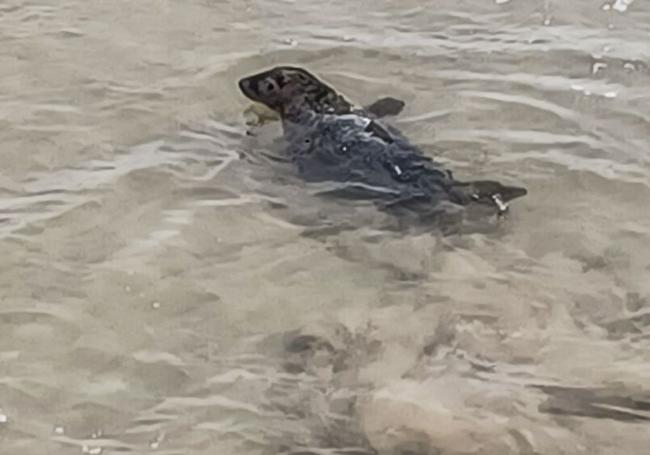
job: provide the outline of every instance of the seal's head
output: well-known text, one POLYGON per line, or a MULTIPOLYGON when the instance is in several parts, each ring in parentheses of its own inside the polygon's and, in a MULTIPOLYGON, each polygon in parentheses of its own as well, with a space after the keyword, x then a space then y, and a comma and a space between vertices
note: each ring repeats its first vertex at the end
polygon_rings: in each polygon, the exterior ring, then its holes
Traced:
POLYGON ((240 89, 245 96, 254 101, 265 105, 286 118, 304 111, 311 111, 319 113, 332 113, 343 114, 351 111, 352 105, 330 87, 302 68, 287 66, 280 66, 263 72, 243 78, 239 82, 240 89))

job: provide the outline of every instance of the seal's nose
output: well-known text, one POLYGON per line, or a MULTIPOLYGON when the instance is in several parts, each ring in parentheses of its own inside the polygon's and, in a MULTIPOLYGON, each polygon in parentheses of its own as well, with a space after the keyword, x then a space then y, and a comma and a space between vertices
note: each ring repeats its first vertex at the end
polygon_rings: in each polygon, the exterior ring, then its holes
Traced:
POLYGON ((250 81, 248 78, 244 78, 240 80, 238 84, 241 91, 247 96, 250 92, 250 81))

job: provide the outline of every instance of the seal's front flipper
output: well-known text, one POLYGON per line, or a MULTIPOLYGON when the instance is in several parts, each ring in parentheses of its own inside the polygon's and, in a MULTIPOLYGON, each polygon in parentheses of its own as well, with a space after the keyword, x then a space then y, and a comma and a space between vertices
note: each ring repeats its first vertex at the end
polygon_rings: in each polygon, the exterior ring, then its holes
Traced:
POLYGON ((376 101, 370 105, 362 109, 378 118, 389 116, 395 116, 402 112, 405 105, 404 101, 391 97, 385 97, 376 101))
POLYGON ((464 205, 474 202, 486 205, 490 205, 496 207, 499 214, 505 213, 508 209, 507 202, 517 198, 527 195, 527 191, 524 187, 507 186, 495 181, 484 180, 486 181, 457 182, 453 185, 453 189, 459 198, 459 202, 464 205))
POLYGON ((258 103, 249 105, 244 111, 244 116, 245 122, 247 126, 252 127, 261 126, 267 123, 280 120, 280 116, 276 113, 265 106, 258 103))

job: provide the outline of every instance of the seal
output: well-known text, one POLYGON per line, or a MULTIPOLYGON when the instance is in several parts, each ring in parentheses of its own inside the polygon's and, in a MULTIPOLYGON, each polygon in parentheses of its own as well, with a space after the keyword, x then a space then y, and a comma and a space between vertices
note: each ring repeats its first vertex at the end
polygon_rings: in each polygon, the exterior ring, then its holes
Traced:
POLYGON ((269 108, 278 114, 282 121, 285 138, 288 144, 288 156, 305 180, 319 182, 328 181, 338 183, 337 190, 360 191, 381 198, 383 207, 410 206, 426 207, 433 211, 445 211, 452 207, 478 204, 494 208, 499 215, 508 211, 508 202, 528 194, 525 188, 505 185, 493 180, 457 181, 450 171, 426 155, 414 145, 397 129, 378 120, 382 117, 399 113, 405 105, 402 101, 392 98, 384 98, 365 108, 358 108, 332 88, 304 69, 293 66, 280 66, 240 79, 239 88, 246 97, 269 108))

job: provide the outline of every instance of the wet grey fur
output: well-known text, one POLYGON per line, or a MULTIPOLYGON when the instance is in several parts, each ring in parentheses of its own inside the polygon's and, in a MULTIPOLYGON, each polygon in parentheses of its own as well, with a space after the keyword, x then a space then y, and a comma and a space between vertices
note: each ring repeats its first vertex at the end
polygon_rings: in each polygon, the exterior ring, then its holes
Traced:
POLYGON ((285 136, 288 142, 288 154, 304 178, 310 181, 334 181, 367 188, 386 195, 401 199, 425 198, 435 200, 448 199, 454 182, 448 172, 421 153, 402 136, 370 119, 356 114, 336 115, 305 112, 299 118, 284 122, 285 136))

